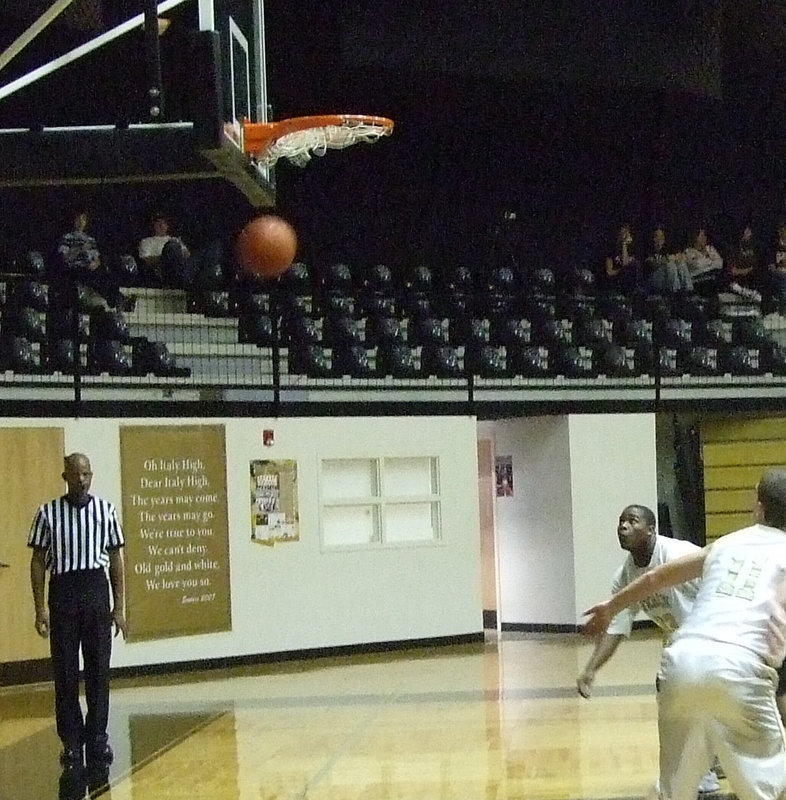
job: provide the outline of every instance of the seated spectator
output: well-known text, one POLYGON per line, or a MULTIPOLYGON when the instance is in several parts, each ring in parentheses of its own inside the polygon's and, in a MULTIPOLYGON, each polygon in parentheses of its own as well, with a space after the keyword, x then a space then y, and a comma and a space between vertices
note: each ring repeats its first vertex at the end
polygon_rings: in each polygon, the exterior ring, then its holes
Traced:
POLYGON ((213 266, 221 263, 221 249, 218 243, 212 245, 200 252, 192 253, 183 240, 171 232, 169 219, 165 213, 157 212, 151 216, 152 233, 140 240, 138 247, 138 255, 143 273, 147 279, 155 284, 175 288, 196 289, 202 285, 202 272, 209 266, 213 266))
MULTIPOLYGON (((69 279, 77 286, 81 285, 93 291, 98 297, 97 305, 104 303, 109 307, 125 310, 132 310, 135 304, 135 297, 126 297, 121 293, 117 279, 102 259, 95 238, 87 232, 89 217, 87 212, 81 209, 74 213, 72 230, 61 236, 57 248, 59 266, 63 273, 62 277, 69 279)), ((61 300, 66 304, 71 304, 65 296, 61 295, 61 300)))
POLYGON ((754 302, 761 302, 763 293, 766 292, 766 278, 762 271, 762 252, 755 238, 752 225, 748 223, 743 228, 736 246, 730 249, 725 262, 726 275, 725 279, 730 291, 754 302))
POLYGON ((689 293, 693 292, 693 283, 682 253, 669 253, 666 244, 666 236, 664 227, 660 225, 653 229, 651 249, 644 262, 645 270, 645 277, 656 292, 669 295, 689 293))
POLYGON ((724 282, 723 259, 713 245, 709 243, 705 227, 700 227, 693 230, 689 237, 689 243, 683 254, 696 293, 706 297, 721 291, 724 282))
POLYGON ((634 254, 632 230, 629 224, 622 224, 618 230, 614 253, 606 258, 605 262, 604 281, 605 288, 608 293, 631 294, 642 288, 641 273, 641 264, 634 254))
POLYGON ((786 316, 786 220, 778 225, 776 241, 768 261, 768 275, 773 299, 780 314, 786 316))

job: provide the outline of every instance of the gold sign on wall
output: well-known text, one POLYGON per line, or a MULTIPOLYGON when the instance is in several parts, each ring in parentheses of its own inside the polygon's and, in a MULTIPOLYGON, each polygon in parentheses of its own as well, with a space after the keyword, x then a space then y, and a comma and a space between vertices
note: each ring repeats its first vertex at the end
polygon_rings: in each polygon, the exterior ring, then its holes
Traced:
POLYGON ((195 426, 120 426, 120 438, 123 523, 126 542, 126 599, 130 641, 139 641, 231 630, 228 519, 226 497, 225 430, 221 425, 195 426))

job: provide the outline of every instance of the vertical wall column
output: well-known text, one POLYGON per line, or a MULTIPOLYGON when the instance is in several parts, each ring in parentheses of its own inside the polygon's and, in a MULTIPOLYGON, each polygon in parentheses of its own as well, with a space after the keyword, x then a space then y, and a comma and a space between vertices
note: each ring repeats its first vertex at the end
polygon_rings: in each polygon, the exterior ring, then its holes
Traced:
POLYGON ((620 511, 627 505, 636 503, 648 506, 657 514, 657 477, 655 419, 654 414, 619 414, 615 415, 573 415, 569 416, 574 576, 574 594, 577 614, 608 595, 613 574, 624 558, 616 536, 616 524, 620 511))

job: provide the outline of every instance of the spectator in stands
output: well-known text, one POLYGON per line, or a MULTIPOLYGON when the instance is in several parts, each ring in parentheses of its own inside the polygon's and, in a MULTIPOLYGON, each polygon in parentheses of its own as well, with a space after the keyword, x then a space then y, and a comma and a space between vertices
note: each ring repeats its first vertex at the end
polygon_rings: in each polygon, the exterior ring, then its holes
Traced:
POLYGON ((746 299, 759 303, 762 299, 762 293, 766 291, 766 277, 762 270, 763 257, 761 249, 754 235, 752 223, 745 223, 736 245, 729 250, 725 263, 726 274, 725 280, 730 291, 746 299))
POLYGON ((89 214, 83 209, 77 209, 72 218, 72 230, 62 235, 58 243, 57 254, 62 277, 68 278, 76 284, 86 287, 97 295, 95 305, 105 304, 110 307, 120 310, 133 310, 135 303, 135 297, 126 297, 121 293, 117 278, 104 262, 99 251, 95 238, 87 232, 89 221, 89 214))
POLYGON ((709 296, 720 291, 724 282, 723 259, 715 247, 709 242, 707 232, 704 227, 699 227, 692 230, 688 238, 689 243, 683 254, 686 263, 691 276, 695 292, 703 296, 709 296))
POLYGON ((151 234, 140 241, 138 247, 138 254, 143 273, 147 279, 158 285, 175 288, 195 289, 202 285, 204 269, 221 263, 221 249, 218 243, 211 245, 202 251, 193 253, 182 239, 171 232, 171 223, 169 218, 164 212, 155 212, 151 217, 151 234))
POLYGON ((786 315, 786 221, 782 221, 778 224, 776 240, 768 261, 768 273, 772 296, 778 311, 782 315, 786 315))
POLYGON ((693 292, 693 283, 682 253, 669 253, 666 244, 666 237, 665 228, 661 225, 657 225, 653 231, 650 251, 644 262, 645 280, 654 291, 664 294, 686 294, 693 292))
POLYGON ((604 282, 606 291, 611 294, 631 294, 643 288, 641 274, 641 263, 634 253, 632 229, 629 224, 625 223, 618 228, 614 253, 605 259, 604 282))

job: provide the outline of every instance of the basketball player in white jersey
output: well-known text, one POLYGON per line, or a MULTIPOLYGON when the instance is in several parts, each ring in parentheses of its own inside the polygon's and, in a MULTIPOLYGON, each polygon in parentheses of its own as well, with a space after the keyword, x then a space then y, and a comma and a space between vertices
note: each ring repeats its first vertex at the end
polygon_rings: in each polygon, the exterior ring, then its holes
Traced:
MULTIPOLYGON (((613 656, 622 640, 630 636, 634 619, 640 610, 645 614, 669 637, 683 621, 692 606, 699 588, 699 579, 668 589, 622 610, 611 622, 604 636, 598 639, 593 653, 577 681, 578 692, 585 698, 590 697, 596 671, 613 656)), ((654 512, 649 508, 639 504, 632 504, 623 509, 618 519, 617 534, 620 547, 629 554, 617 571, 612 582, 612 594, 616 593, 649 569, 688 554, 698 552, 701 548, 690 542, 661 536, 656 533, 656 522, 654 512)))
MULTIPOLYGON (((666 638, 670 637, 686 617, 697 595, 700 581, 695 579, 659 592, 639 603, 633 604, 615 616, 604 635, 598 638, 593 652, 577 681, 578 692, 585 698, 590 698, 596 671, 613 656, 623 639, 630 636, 635 616, 641 611, 657 624, 666 638)), ((612 594, 615 594, 649 569, 686 555, 698 553, 701 548, 690 542, 661 536, 656 533, 656 519, 652 510, 640 504, 632 504, 623 509, 618 519, 617 534, 620 547, 629 553, 624 562, 617 571, 612 582, 612 594)), ((720 787, 716 772, 711 768, 698 783, 699 794, 717 791, 720 787)))
POLYGON ((691 610, 664 650, 658 677, 658 711, 660 754, 660 800, 694 800, 696 784, 716 753, 739 800, 782 800, 786 795, 786 744, 775 696, 779 667, 786 654, 786 470, 767 470, 757 485, 753 526, 728 534, 699 551, 650 570, 606 601, 587 610, 586 632, 594 637, 602 634, 619 611, 661 590, 701 576, 701 585, 691 610))

